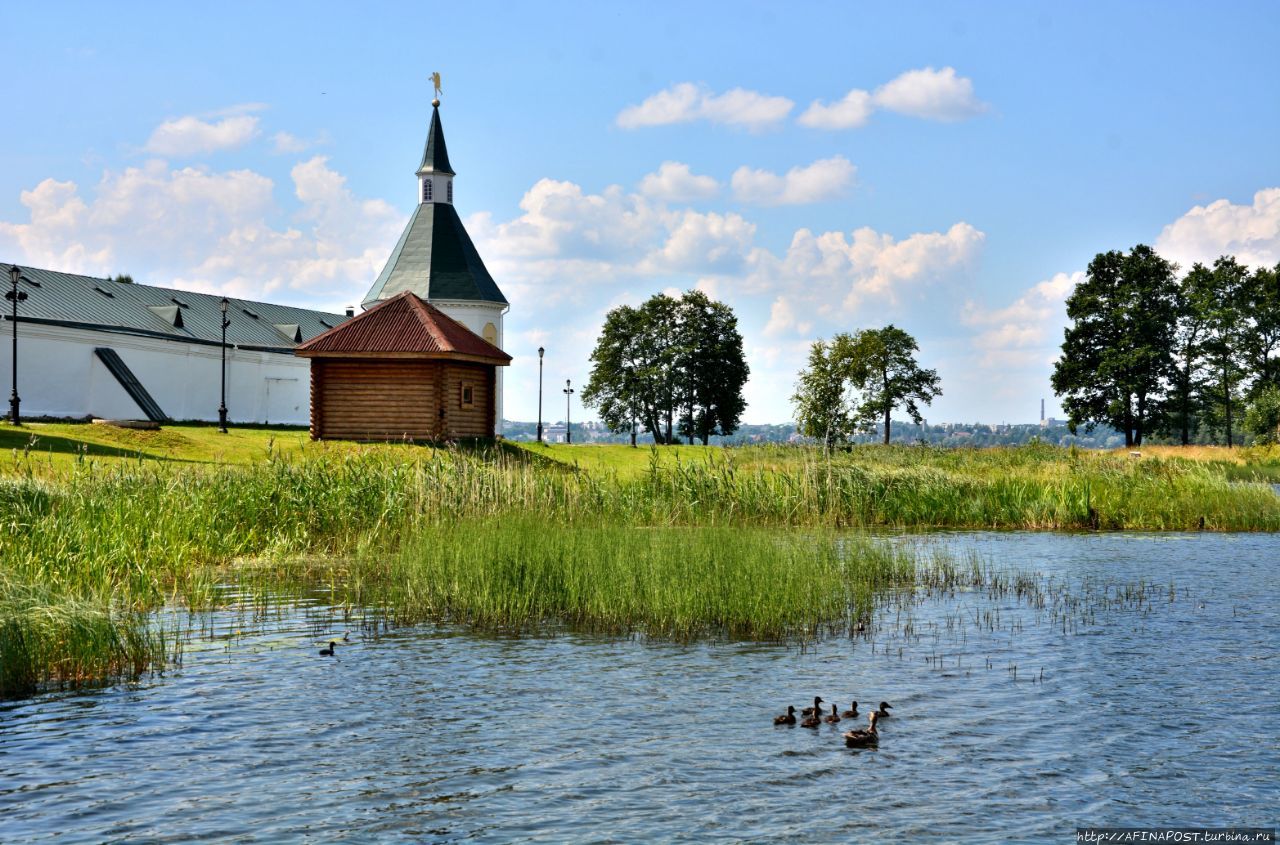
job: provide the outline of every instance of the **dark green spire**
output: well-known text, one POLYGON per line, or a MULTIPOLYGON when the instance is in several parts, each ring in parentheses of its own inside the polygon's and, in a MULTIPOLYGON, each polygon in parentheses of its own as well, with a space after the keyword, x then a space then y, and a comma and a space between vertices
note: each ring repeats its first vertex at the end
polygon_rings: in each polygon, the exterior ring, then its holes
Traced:
POLYGON ((417 173, 431 171, 456 175, 450 164, 439 114, 439 100, 433 100, 433 114, 421 164, 417 173))

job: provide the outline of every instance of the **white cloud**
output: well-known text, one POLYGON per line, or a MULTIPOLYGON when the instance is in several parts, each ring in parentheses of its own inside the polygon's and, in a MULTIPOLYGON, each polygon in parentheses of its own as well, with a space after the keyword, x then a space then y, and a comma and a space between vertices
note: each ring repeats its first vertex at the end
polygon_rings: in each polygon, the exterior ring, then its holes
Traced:
POLYGON ((971 301, 965 303, 960 318, 965 325, 981 329, 972 339, 973 346, 981 353, 981 366, 999 366, 1026 365, 1029 360, 1037 364, 1050 357, 1061 341, 1060 332, 1066 321, 1065 301, 1078 284, 1084 281, 1085 273, 1079 271, 1069 274, 1061 272, 1031 287, 1010 305, 997 309, 986 309, 971 301))
POLYGON ((274 152, 285 154, 303 152, 311 146, 311 143, 286 131, 279 131, 272 136, 273 148, 274 152))
POLYGON ((839 197, 852 185, 857 168, 841 155, 830 158, 819 160, 805 167, 794 167, 783 176, 764 170, 741 167, 733 174, 731 181, 735 196, 741 202, 765 205, 800 204, 819 202, 839 197))
POLYGON ((254 115, 239 114, 225 117, 217 122, 209 122, 190 115, 163 122, 153 132, 145 146, 147 152, 165 156, 189 156, 237 148, 247 143, 259 134, 259 119, 254 115))
POLYGON ((771 337, 776 337, 789 332, 793 332, 802 335, 808 335, 812 328, 812 321, 802 320, 796 316, 795 309, 788 297, 780 295, 773 302, 770 309, 770 318, 764 329, 764 335, 771 337))
POLYGON ((638 105, 626 106, 615 120, 618 126, 625 129, 681 123, 703 120, 757 130, 779 123, 787 117, 794 105, 793 101, 784 97, 767 95, 737 87, 717 96, 706 86, 685 82, 674 85, 649 97, 638 105))
POLYGON ((739 272, 752 248, 756 227, 737 214, 700 213, 686 210, 678 218, 665 242, 653 251, 639 267, 640 272, 722 273, 731 274, 739 272))
POLYGON ((642 194, 657 201, 675 203, 714 198, 719 192, 719 183, 712 177, 692 174, 689 165, 672 161, 665 161, 656 172, 648 174, 640 181, 639 189, 642 194))
POLYGON ((871 94, 863 89, 852 89, 844 98, 830 105, 825 105, 819 100, 814 100, 806 111, 800 115, 797 122, 806 127, 822 129, 843 129, 858 128, 866 124, 874 110, 871 94))
POLYGON ((957 75, 953 67, 945 67, 940 70, 928 67, 904 72, 872 93, 860 88, 853 88, 840 100, 829 105, 815 99, 798 119, 798 123, 809 128, 834 130, 864 127, 875 110, 886 110, 916 117, 947 122, 958 121, 984 112, 989 107, 975 97, 972 80, 957 75))
POLYGON ((1187 267, 1196 262, 1210 263, 1221 255, 1234 255, 1241 263, 1251 266, 1280 264, 1280 187, 1261 189, 1254 195, 1252 205, 1236 205, 1222 198, 1206 206, 1195 206, 1171 224, 1165 226, 1156 240, 1155 249, 1162 255, 1187 267))
POLYGON ((987 106, 975 97, 971 79, 957 75, 953 67, 945 67, 940 70, 928 67, 906 72, 877 89, 874 95, 875 105, 883 109, 922 118, 951 122, 974 116, 986 110, 987 106))
POLYGON ((25 262, 53 269, 97 275, 125 272, 144 282, 251 297, 337 307, 362 293, 380 269, 404 221, 401 214, 382 200, 362 200, 352 195, 343 178, 318 157, 294 167, 291 176, 300 207, 292 221, 281 224, 273 180, 251 170, 213 171, 203 167, 170 168, 160 159, 104 175, 89 197, 82 196, 76 184, 48 179, 20 195, 30 218, 26 223, 0 222, 0 247, 19 250, 25 262))

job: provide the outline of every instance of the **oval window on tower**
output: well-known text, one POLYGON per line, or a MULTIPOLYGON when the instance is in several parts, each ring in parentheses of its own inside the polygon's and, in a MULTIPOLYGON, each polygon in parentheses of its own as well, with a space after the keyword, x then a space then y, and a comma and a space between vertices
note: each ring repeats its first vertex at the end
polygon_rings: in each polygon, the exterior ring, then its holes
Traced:
POLYGON ((482 334, 483 338, 488 342, 496 346, 497 344, 497 330, 495 324, 491 322, 485 324, 482 334))

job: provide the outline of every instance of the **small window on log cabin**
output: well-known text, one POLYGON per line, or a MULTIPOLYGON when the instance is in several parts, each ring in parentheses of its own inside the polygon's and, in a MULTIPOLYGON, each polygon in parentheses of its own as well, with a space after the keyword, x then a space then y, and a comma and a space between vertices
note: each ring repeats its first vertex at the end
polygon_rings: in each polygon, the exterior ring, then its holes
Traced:
POLYGON ((464 407, 474 405, 474 386, 465 384, 461 386, 461 393, 460 404, 464 407))

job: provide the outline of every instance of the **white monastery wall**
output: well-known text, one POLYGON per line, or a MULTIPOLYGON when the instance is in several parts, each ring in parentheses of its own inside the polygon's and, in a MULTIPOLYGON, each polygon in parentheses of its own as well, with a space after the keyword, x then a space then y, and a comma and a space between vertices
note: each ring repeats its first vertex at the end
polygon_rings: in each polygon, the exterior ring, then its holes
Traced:
MULTIPOLYGON (((19 322, 18 390, 23 416, 87 417, 142 419, 146 416, 93 351, 97 347, 113 348, 160 407, 171 419, 216 421, 220 398, 220 348, 213 346, 124 334, 19 322)), ((244 350, 227 347, 227 404, 229 421, 243 423, 308 424, 310 361, 290 355, 244 350)), ((0 323, 0 382, 7 397, 11 370, 11 325, 7 320, 0 323)))

